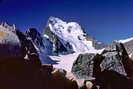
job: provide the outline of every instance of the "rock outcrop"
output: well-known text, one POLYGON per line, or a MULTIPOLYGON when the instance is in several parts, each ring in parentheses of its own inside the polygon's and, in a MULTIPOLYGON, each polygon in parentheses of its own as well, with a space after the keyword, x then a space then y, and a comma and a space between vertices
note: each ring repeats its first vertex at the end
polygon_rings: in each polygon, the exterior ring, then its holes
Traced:
POLYGON ((131 61, 131 60, 128 55, 124 46, 122 43, 114 43, 110 48, 106 48, 101 54, 80 54, 77 59, 74 63, 72 69, 72 71, 78 78, 83 79, 88 79, 88 81, 90 76, 92 78, 96 76, 96 74, 104 70, 107 70, 114 71, 124 76, 127 76, 129 74, 131 75, 133 70, 132 69, 131 71, 132 67, 130 67, 132 62, 131 61), (129 71, 130 69, 130 73, 128 73, 129 71), (131 68, 128 68, 129 67, 131 68))
POLYGON ((82 79, 86 80, 93 81, 94 84, 93 87, 100 86, 100 88, 118 89, 132 89, 133 79, 133 62, 129 57, 127 52, 126 49, 123 44, 118 42, 114 42, 111 47, 105 48, 105 50, 100 54, 90 54, 92 53, 84 54, 80 54, 77 59, 74 63, 72 68, 72 72, 78 79, 82 79), (122 84, 122 86, 119 85, 122 84))
POLYGON ((91 80, 93 78, 93 74, 94 60, 93 62, 95 55, 96 54, 80 54, 75 62, 73 63, 72 72, 73 73, 78 77, 76 78, 82 79, 91 80))
POLYGON ((123 43, 125 47, 130 58, 133 60, 133 37, 123 40, 118 40, 119 42, 123 43))
POLYGON ((0 84, 0 89, 44 89, 45 87, 45 79, 43 79, 43 76, 40 70, 41 69, 41 65, 40 60, 39 60, 37 55, 34 54, 36 54, 36 50, 33 49, 35 49, 31 42, 26 39, 26 36, 19 31, 15 29, 10 29, 13 27, 11 27, 6 24, 7 25, 1 25, 0 28, 0 54, 1 59, 0 62, 0 80, 1 86, 0 84), (26 54, 28 55, 29 59, 30 60, 25 60, 24 58, 26 54), (2 53, 3 51, 4 55, 2 53), (28 48, 30 47, 31 49, 28 48))

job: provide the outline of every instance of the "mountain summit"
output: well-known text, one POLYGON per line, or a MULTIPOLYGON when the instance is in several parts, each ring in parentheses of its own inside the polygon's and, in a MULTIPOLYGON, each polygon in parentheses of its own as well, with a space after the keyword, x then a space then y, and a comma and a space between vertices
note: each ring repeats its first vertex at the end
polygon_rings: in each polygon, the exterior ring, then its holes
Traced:
POLYGON ((78 23, 74 22, 66 22, 58 18, 54 17, 50 17, 46 26, 44 34, 46 36, 47 34, 47 36, 53 44, 54 48, 54 52, 61 53, 87 53, 85 52, 94 53, 98 53, 102 51, 105 46, 104 44, 95 40, 91 37, 86 34, 78 23))

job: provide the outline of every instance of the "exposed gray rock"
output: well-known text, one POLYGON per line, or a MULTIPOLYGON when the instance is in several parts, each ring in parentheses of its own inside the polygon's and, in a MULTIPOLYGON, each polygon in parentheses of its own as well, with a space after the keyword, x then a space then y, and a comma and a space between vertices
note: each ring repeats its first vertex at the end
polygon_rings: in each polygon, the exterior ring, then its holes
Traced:
POLYGON ((98 73, 106 69, 107 70, 114 71, 122 75, 127 76, 127 71, 126 67, 128 66, 126 60, 129 60, 129 58, 125 48, 124 48, 123 44, 119 43, 113 43, 113 45, 112 46, 105 49, 102 53, 103 54, 90 54, 92 53, 84 54, 80 54, 77 59, 74 63, 72 68, 72 72, 79 78, 81 79, 85 79, 89 80, 94 78, 97 74, 98 73))
POLYGON ((42 36, 37 30, 38 29, 32 28, 31 28, 26 31, 26 35, 27 39, 31 41, 32 42, 34 47, 35 47, 35 49, 38 54, 42 64, 55 64, 56 62, 51 59, 50 59, 49 55, 53 55, 53 51, 52 48, 53 48, 52 43, 48 40, 50 39, 46 39, 48 38, 42 36))
POLYGON ((100 65, 102 69, 112 70, 117 72, 121 74, 126 76, 127 75, 125 71, 124 66, 122 62, 122 52, 123 50, 120 44, 118 43, 115 44, 115 43, 111 46, 113 47, 109 49, 105 49, 104 53, 101 55, 105 56, 105 58, 100 65))
POLYGON ((130 56, 133 60, 133 40, 131 40, 125 43, 124 44, 125 47, 128 53, 129 56, 130 54, 130 56))
POLYGON ((80 54, 77 59, 74 63, 72 69, 72 74, 73 72, 76 76, 77 77, 80 79, 85 79, 89 80, 93 79, 93 68, 94 60, 93 62, 95 55, 96 54, 80 54))
POLYGON ((67 42, 65 46, 62 42, 63 40, 51 31, 50 30, 49 26, 46 26, 44 34, 46 34, 49 38, 49 39, 53 44, 53 53, 58 54, 56 55, 60 54, 73 53, 72 48, 72 46, 68 43, 67 42), (69 50, 68 51, 68 49, 69 49, 69 50))

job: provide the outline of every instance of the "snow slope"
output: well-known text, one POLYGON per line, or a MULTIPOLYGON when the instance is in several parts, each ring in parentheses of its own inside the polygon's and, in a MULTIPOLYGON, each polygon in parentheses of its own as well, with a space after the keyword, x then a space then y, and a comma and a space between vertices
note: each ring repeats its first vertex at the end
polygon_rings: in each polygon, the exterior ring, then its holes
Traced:
POLYGON ((66 70, 67 72, 71 72, 72 67, 73 63, 77 58, 79 54, 78 53, 74 53, 74 54, 63 55, 55 56, 50 56, 51 59, 55 61, 58 61, 57 64, 53 65, 55 68, 60 68, 66 70))
POLYGON ((132 40, 133 40, 133 37, 130 38, 122 40, 119 40, 119 42, 124 43, 126 43, 132 40))

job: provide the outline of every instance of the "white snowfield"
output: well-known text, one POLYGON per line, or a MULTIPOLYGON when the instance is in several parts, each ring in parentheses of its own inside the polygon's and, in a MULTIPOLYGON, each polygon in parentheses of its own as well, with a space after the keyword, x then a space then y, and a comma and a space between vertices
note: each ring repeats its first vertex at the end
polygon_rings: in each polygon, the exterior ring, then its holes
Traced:
MULTIPOLYGON (((80 54, 82 53, 75 53, 66 55, 53 56, 49 56, 52 60, 59 61, 57 63, 59 64, 54 64, 53 67, 56 68, 63 69, 67 71, 67 72, 71 72, 74 61, 76 60, 79 55, 80 54)), ((83 52, 82 54, 84 54, 83 52)))
POLYGON ((69 50, 72 50, 76 53, 88 52, 91 53, 97 53, 101 51, 102 50, 96 50, 93 46, 93 45, 92 41, 87 40, 85 36, 86 35, 83 31, 81 27, 78 23, 74 22, 68 22, 68 23, 61 20, 61 19, 53 17, 52 16, 49 20, 48 27, 49 25, 50 31, 51 31, 60 38, 60 40, 65 47, 69 50), (67 43, 68 43, 73 47, 71 48, 67 47, 67 43))
POLYGON ((63 69, 67 71, 67 72, 71 72, 72 66, 74 62, 77 58, 79 54, 78 53, 74 53, 74 54, 63 55, 55 56, 51 56, 49 57, 53 60, 59 61, 57 63, 59 64, 52 65, 56 68, 63 69))
POLYGON ((130 38, 122 40, 119 40, 119 42, 124 43, 126 43, 132 40, 133 40, 133 37, 130 38))

